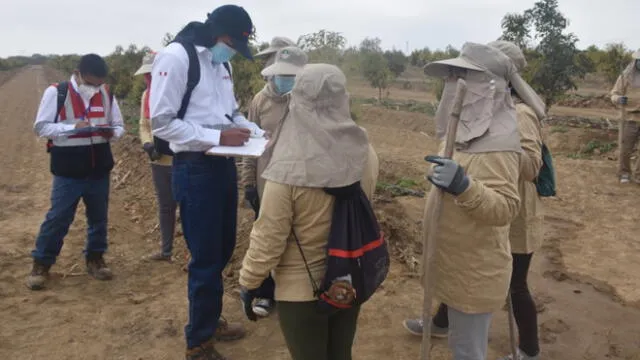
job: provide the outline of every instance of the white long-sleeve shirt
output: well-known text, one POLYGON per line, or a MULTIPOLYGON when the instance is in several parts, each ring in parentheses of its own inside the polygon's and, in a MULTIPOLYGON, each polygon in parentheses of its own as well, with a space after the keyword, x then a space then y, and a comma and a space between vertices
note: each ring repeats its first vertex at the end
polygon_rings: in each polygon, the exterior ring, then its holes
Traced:
POLYGON ((150 109, 153 135, 170 143, 170 147, 173 152, 192 151, 205 151, 220 144, 220 126, 233 124, 225 115, 231 116, 236 126, 251 129, 253 136, 263 136, 265 132, 237 111, 238 106, 233 89, 233 81, 223 64, 212 64, 212 55, 206 47, 195 46, 200 65, 200 78, 191 95, 190 102, 183 119, 176 119, 187 86, 189 60, 185 48, 180 44, 172 43, 157 54, 153 65, 150 95, 150 109))
MULTIPOLYGON (((60 136, 61 133, 75 129, 75 125, 71 124, 55 123, 57 108, 57 87, 52 85, 45 90, 39 106, 34 125, 34 130, 39 137, 43 137, 51 139, 60 136)), ((116 140, 124 134, 124 124, 121 112, 118 104, 114 96, 111 108, 111 126, 115 127, 114 131, 114 135, 110 140, 116 140)), ((68 83, 77 91, 78 85, 73 75, 68 83)), ((82 98, 85 107, 88 107, 90 99, 86 99, 82 98)))

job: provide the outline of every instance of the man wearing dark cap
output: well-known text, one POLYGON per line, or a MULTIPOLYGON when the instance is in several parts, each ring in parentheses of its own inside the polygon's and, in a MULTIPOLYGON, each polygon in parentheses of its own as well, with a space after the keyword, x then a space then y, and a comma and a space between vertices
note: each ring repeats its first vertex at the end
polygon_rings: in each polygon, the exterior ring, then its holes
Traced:
POLYGON ((173 194, 180 207, 182 228, 191 257, 188 269, 189 322, 185 329, 187 346, 186 359, 226 359, 214 348, 214 340, 233 340, 244 336, 244 329, 238 325, 232 325, 221 319, 223 292, 222 272, 232 255, 235 246, 237 205, 237 176, 234 158, 204 155, 206 151, 215 146, 241 146, 251 137, 263 137, 265 132, 238 112, 229 62, 236 52, 252 60, 248 41, 253 29, 251 18, 243 8, 232 5, 224 5, 211 12, 204 23, 191 22, 177 35, 175 41, 157 54, 152 71, 153 78, 150 94, 150 107, 153 135, 168 143, 173 156, 173 194), (199 65, 199 79, 189 97, 185 96, 189 78, 189 64, 195 62, 199 65), (197 57, 188 55, 194 46, 197 57))

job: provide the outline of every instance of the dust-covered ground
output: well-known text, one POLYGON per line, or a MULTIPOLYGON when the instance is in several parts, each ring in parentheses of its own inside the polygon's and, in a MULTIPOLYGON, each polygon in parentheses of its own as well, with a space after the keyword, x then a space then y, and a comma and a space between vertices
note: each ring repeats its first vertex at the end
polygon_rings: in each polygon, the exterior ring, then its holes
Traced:
MULTIPOLYGON (((38 66, 22 70, 0 87, 0 149, 4 155, 0 175, 0 348, 0 359, 175 359, 184 356, 183 326, 186 321, 186 274, 181 270, 187 256, 180 233, 176 239, 177 259, 173 264, 151 264, 140 258, 156 248, 159 236, 150 170, 137 139, 127 135, 115 147, 116 165, 112 177, 112 193, 110 203, 110 250, 107 258, 117 277, 111 282, 97 282, 85 275, 82 251, 85 235, 85 220, 82 205, 67 238, 47 291, 31 292, 23 285, 31 264, 29 253, 48 205, 51 177, 43 141, 35 138, 31 129, 41 93, 49 82, 57 80, 61 75, 38 66)), ((530 281, 541 309, 539 324, 543 359, 598 359, 640 360, 640 298, 639 287, 640 253, 638 249, 640 186, 618 186, 615 176, 615 157, 608 144, 615 139, 615 133, 552 126, 547 129, 548 141, 555 156, 560 196, 546 201, 546 242, 535 258, 530 281), (596 139, 598 144, 585 147, 596 139)), ((405 333, 401 325, 403 318, 419 314, 423 295, 414 272, 422 248, 416 241, 425 199, 413 196, 395 197, 382 185, 374 204, 395 255, 390 275, 379 292, 363 309, 354 350, 354 359, 418 359, 420 340, 405 333)), ((366 127, 381 160, 380 183, 424 191, 429 189, 423 178, 425 155, 435 151, 432 121, 424 114, 389 110, 375 106, 363 106, 361 124, 366 127)), ((240 209, 238 247, 226 274, 225 316, 232 321, 244 321, 249 331, 247 338, 233 343, 220 344, 220 350, 234 359, 289 359, 275 316, 254 324, 243 319, 236 291, 237 272, 248 241, 252 215, 245 209, 240 209)), ((490 343, 490 360, 509 351, 505 312, 498 312, 493 321, 490 343)), ((432 360, 449 359, 445 341, 435 341, 432 360)))

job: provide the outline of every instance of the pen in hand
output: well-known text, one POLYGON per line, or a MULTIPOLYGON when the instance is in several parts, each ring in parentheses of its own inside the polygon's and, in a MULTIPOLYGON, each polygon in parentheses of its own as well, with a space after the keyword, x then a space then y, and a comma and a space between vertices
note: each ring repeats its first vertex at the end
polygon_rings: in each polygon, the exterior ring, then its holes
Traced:
MULTIPOLYGON (((234 126, 237 125, 233 119, 229 114, 225 114, 225 117, 231 121, 234 126)), ((255 137, 257 132, 254 130, 248 129, 251 133, 251 137, 255 137)))

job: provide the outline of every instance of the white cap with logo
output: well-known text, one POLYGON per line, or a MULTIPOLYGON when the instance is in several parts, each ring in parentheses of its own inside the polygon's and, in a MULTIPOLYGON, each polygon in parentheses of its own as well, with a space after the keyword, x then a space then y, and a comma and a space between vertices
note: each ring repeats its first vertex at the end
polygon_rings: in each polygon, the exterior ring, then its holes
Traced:
POLYGON ((295 46, 289 46, 280 50, 276 53, 275 62, 271 65, 262 70, 261 75, 268 77, 278 75, 297 75, 308 62, 308 56, 303 50, 295 46))

